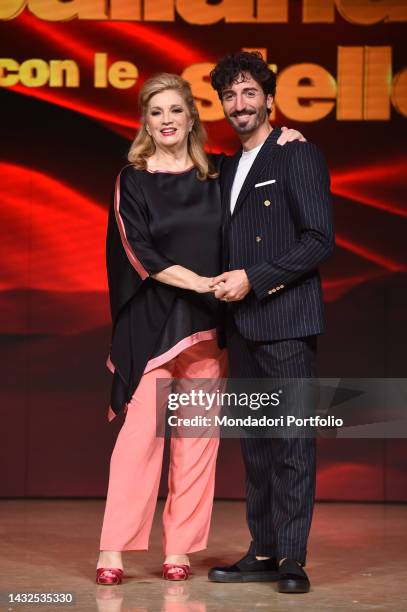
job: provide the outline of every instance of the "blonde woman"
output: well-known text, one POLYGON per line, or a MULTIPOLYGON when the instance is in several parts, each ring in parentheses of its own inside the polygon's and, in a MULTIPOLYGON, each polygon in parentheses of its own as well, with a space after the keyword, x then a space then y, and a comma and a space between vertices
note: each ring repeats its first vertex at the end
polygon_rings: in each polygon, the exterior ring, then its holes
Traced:
MULTIPOLYGON (((109 485, 97 567, 97 583, 102 584, 119 584, 123 577, 122 550, 147 550, 157 498, 162 466, 164 438, 157 435, 157 419, 164 418, 167 395, 180 389, 183 379, 204 379, 217 381, 227 375, 227 354, 217 333, 219 322, 219 303, 208 283, 221 271, 221 211, 218 178, 221 156, 209 159, 204 150, 206 136, 196 108, 189 84, 177 75, 163 73, 146 80, 140 92, 141 126, 128 155, 130 164, 121 171, 116 182, 114 201, 110 211, 107 239, 107 264, 113 328, 109 366, 114 371, 109 419, 124 409, 126 415, 111 458, 109 485), (156 393, 157 380, 160 380, 160 394, 156 393)), ((168 494, 163 515, 164 577, 169 580, 186 580, 191 569, 188 554, 206 548, 213 501, 215 468, 219 439, 208 437, 171 437, 168 494)))

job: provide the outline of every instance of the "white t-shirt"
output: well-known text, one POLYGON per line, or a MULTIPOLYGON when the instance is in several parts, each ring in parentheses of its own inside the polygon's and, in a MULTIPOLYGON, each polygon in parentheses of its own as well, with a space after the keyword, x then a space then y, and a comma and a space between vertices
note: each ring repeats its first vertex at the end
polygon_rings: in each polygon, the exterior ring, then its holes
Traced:
POLYGON ((232 214, 234 210, 236 202, 244 182, 257 155, 264 143, 261 143, 260 145, 248 151, 243 151, 237 168, 233 183, 231 192, 230 209, 232 214))

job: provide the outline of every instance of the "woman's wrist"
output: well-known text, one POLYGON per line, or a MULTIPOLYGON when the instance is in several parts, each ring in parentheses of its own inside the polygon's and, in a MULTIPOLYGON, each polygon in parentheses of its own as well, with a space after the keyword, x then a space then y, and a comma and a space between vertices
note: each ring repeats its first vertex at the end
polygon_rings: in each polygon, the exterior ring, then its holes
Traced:
POLYGON ((199 275, 193 272, 192 273, 191 280, 191 284, 190 288, 192 291, 199 292, 199 290, 201 279, 202 277, 199 275))

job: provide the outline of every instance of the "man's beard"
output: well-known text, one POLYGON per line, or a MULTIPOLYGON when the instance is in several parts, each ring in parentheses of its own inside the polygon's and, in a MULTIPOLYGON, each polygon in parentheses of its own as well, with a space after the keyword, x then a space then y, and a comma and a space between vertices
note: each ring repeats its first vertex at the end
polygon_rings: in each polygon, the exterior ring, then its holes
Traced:
POLYGON ((240 125, 234 121, 239 115, 227 117, 228 121, 238 134, 249 134, 255 131, 265 120, 267 116, 267 107, 262 107, 255 112, 251 112, 247 113, 247 121, 245 125, 240 125), (251 121, 254 116, 254 122, 251 121))

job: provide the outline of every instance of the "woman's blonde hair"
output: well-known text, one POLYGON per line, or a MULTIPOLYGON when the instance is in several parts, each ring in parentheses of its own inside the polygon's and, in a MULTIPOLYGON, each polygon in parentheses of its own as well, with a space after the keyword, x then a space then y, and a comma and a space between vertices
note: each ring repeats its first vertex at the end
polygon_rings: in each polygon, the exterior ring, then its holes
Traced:
POLYGON ((142 115, 140 128, 129 150, 128 159, 136 168, 143 170, 147 168, 147 159, 154 154, 156 149, 153 139, 146 130, 146 117, 149 101, 153 96, 166 90, 174 90, 183 98, 193 122, 192 129, 188 136, 188 152, 194 164, 198 171, 197 176, 202 182, 208 178, 215 178, 219 175, 212 166, 204 149, 207 138, 206 131, 202 125, 189 83, 176 74, 166 73, 160 73, 148 79, 141 88, 139 95, 139 103, 142 115))

